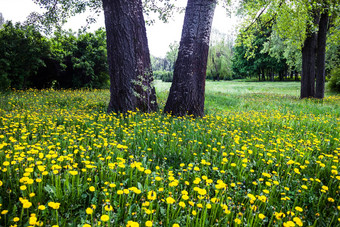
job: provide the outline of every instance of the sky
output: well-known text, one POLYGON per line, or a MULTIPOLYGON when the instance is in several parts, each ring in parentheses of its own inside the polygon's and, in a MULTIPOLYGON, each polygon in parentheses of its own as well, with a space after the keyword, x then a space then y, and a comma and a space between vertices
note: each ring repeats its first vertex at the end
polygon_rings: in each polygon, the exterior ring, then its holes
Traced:
MULTIPOLYGON (((173 18, 172 17, 168 23, 164 23, 157 20, 155 24, 146 27, 150 52, 152 56, 164 57, 169 48, 169 45, 175 41, 179 42, 181 37, 181 32, 184 19, 184 13, 176 13, 173 18)), ((24 22, 30 13, 36 11, 41 11, 40 7, 31 0, 0 0, 0 11, 5 19, 6 20, 11 20, 14 22, 24 22)), ((222 6, 218 5, 215 11, 215 15, 213 21, 213 29, 216 29, 223 33, 235 35, 235 29, 240 20, 236 16, 228 17, 226 11, 222 6)), ((72 30, 77 31, 82 26, 86 26, 86 19, 87 15, 83 14, 84 15, 79 15, 70 19, 64 28, 67 29, 71 28, 72 30)), ((104 27, 104 17, 102 13, 97 19, 97 23, 90 26, 90 31, 94 31, 100 27, 104 27)), ((181 6, 186 6, 186 0, 178 0, 178 4, 181 6)))

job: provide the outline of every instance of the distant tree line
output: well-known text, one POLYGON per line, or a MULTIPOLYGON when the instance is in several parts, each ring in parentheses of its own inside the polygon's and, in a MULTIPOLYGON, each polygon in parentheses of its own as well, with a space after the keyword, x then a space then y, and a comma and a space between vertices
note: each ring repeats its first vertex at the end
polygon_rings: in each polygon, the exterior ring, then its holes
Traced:
POLYGON ((104 30, 100 29, 93 33, 80 32, 76 34, 70 31, 57 31, 49 38, 44 36, 32 26, 25 26, 18 23, 6 22, 0 30, 0 89, 3 90, 10 88, 20 89, 35 88, 41 89, 46 88, 109 88, 109 80, 106 47, 106 35, 104 30))

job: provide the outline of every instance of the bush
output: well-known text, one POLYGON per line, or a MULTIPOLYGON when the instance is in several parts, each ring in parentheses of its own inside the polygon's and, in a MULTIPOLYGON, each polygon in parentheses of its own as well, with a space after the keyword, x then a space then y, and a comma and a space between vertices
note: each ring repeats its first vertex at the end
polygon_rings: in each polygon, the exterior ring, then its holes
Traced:
POLYGON ((340 67, 333 69, 331 73, 331 77, 329 81, 329 85, 328 85, 330 90, 333 92, 340 93, 340 67))
POLYGON ((162 80, 164 82, 172 82, 173 78, 173 72, 169 71, 155 71, 153 72, 154 78, 162 80))

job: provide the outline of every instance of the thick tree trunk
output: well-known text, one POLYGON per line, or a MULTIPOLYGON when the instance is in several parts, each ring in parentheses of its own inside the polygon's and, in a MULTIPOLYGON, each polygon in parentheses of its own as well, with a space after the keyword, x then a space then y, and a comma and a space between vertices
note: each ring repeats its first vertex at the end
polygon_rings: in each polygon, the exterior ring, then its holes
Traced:
POLYGON ((152 75, 151 64, 148 46, 144 19, 142 9, 142 4, 141 0, 117 0, 113 1, 107 0, 102 0, 104 11, 107 40, 107 46, 109 70, 111 83, 110 88, 111 96, 108 111, 120 112, 124 113, 138 109, 142 111, 153 111, 157 109, 155 90, 151 85, 153 81, 152 75))
POLYGON ((314 97, 315 93, 315 65, 316 49, 317 37, 316 33, 309 33, 304 43, 304 45, 302 49, 302 63, 301 84, 301 91, 300 98, 307 98, 314 97))
POLYGON ((185 15, 180 46, 177 60, 175 64, 173 81, 165 108, 164 112, 179 116, 187 115, 204 116, 205 81, 208 55, 210 35, 213 17, 216 4, 216 0, 188 0, 185 15))
POLYGON ((324 10, 326 11, 321 14, 319 25, 318 37, 317 42, 317 48, 316 69, 316 85, 315 98, 319 98, 320 99, 324 98, 325 84, 325 62, 326 46, 326 42, 328 26, 329 17, 328 10, 324 10))

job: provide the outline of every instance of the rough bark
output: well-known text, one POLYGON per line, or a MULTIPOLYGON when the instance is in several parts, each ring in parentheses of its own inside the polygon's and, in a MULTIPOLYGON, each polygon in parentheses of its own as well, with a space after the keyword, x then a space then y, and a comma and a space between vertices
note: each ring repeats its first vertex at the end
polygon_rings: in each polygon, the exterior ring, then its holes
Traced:
MULTIPOLYGON (((301 83, 301 92, 300 97, 301 99, 306 98, 314 97, 315 93, 315 72, 316 68, 315 66, 316 58, 317 32, 313 32, 311 28, 307 28, 307 36, 304 42, 304 45, 302 49, 302 62, 301 83)), ((316 15, 314 19, 316 24, 317 24, 319 20, 317 16, 316 15)))
POLYGON ((320 99, 324 98, 325 84, 325 65, 326 43, 327 34, 329 18, 328 10, 325 10, 321 15, 319 23, 319 28, 317 42, 317 47, 316 68, 316 85, 315 98, 319 98, 320 99))
POLYGON ((179 51, 177 60, 175 64, 173 80, 168 99, 164 111, 166 113, 170 113, 177 116, 190 115, 194 115, 195 117, 204 116, 204 111, 205 83, 209 44, 212 22, 216 4, 216 0, 188 0, 185 15, 179 51))
POLYGON ((150 84, 153 82, 152 76, 150 56, 148 46, 144 19, 142 9, 142 4, 141 0, 117 0, 113 1, 107 0, 102 0, 104 11, 107 40, 108 62, 109 66, 110 80, 111 84, 110 89, 111 94, 108 112, 120 112, 124 113, 138 109, 142 111, 153 111, 157 109, 155 90, 150 84))

